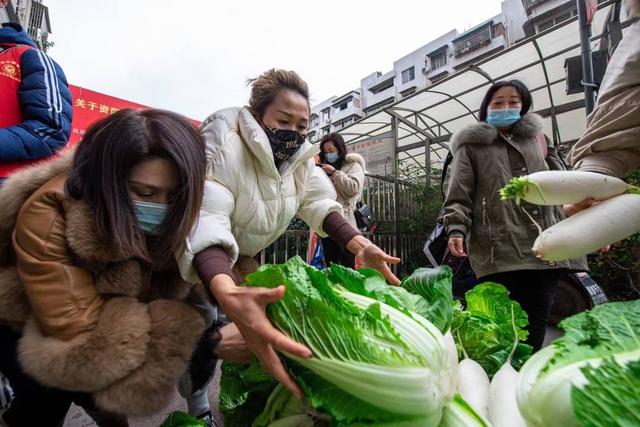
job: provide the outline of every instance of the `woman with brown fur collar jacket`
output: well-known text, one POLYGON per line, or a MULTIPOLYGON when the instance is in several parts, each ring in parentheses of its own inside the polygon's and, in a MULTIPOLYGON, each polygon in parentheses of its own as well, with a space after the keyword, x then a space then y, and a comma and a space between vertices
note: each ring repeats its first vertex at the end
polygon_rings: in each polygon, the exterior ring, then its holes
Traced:
POLYGON ((538 234, 537 226, 530 220, 525 210, 545 229, 560 220, 561 211, 558 207, 530 205, 523 201, 521 210, 512 200, 500 201, 499 190, 515 177, 549 169, 548 164, 562 163, 550 148, 546 160, 537 138, 542 133, 544 122, 540 116, 529 113, 532 102, 530 93, 524 84, 516 80, 497 82, 489 88, 480 108, 480 122, 465 127, 452 136, 451 149, 453 156, 452 170, 444 203, 444 222, 449 238, 449 248, 454 256, 466 256, 463 244, 466 240, 471 266, 479 280, 501 283, 509 290, 511 298, 519 302, 529 317, 529 337, 527 341, 536 351, 542 347, 548 317, 559 278, 567 270, 585 270, 587 262, 583 259, 551 263, 537 259, 531 249, 538 234))
POLYGON ((92 126, 74 153, 13 175, 0 191, 0 368, 13 385, 16 397, 3 419, 9 425, 60 426, 71 402, 97 406, 97 410, 126 415, 146 415, 158 411, 170 400, 205 327, 205 319, 192 302, 198 299, 199 289, 181 279, 173 255, 182 248, 197 217, 202 199, 205 168, 205 147, 200 133, 183 117, 161 110, 134 111, 125 109, 92 126))

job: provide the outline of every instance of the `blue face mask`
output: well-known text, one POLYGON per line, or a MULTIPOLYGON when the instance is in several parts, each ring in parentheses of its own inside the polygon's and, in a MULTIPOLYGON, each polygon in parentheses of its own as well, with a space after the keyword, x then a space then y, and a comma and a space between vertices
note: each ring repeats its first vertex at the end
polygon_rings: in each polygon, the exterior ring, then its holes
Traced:
POLYGON ((490 110, 488 111, 486 121, 487 123, 500 129, 503 128, 507 128, 513 125, 521 119, 520 108, 513 108, 509 109, 490 110))
POLYGON ((154 236, 158 235, 159 227, 165 220, 168 208, 168 204, 162 204, 132 200, 138 224, 143 233, 154 236))
POLYGON ((326 160, 330 163, 334 163, 338 160, 339 156, 339 154, 335 152, 331 152, 329 153, 325 153, 324 156, 326 160))

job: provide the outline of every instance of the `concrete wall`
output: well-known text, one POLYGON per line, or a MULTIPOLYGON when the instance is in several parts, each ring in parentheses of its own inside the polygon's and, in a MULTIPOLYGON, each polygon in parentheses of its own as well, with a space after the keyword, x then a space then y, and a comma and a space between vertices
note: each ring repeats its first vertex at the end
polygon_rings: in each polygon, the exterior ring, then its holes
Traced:
POLYGON ((362 108, 363 110, 389 98, 395 98, 397 93, 397 89, 395 86, 395 70, 392 70, 384 74, 377 72, 373 73, 361 80, 361 90, 362 108), (394 80, 394 85, 391 87, 378 93, 374 93, 370 90, 377 85, 378 85, 390 79, 394 80))
POLYGON ((502 11, 502 18, 507 34, 507 40, 510 45, 519 41, 525 37, 525 33, 522 27, 528 18, 524 7, 521 0, 504 0, 501 5, 502 11))
MULTIPOLYGON (((428 70, 430 67, 428 55, 445 46, 450 46, 452 40, 458 36, 458 32, 454 29, 442 36, 417 49, 394 62, 395 78, 395 85, 397 89, 398 97, 404 91, 414 86, 419 90, 425 87, 429 84, 427 77, 430 73, 424 74, 423 69, 428 70), (402 72, 413 66, 415 71, 415 76, 414 80, 402 84, 402 72)), ((435 70, 434 74, 451 69, 449 60, 447 66, 435 70)))
POLYGON ((567 2, 567 0, 549 0, 536 6, 531 9, 531 13, 529 14, 529 18, 533 18, 551 10, 567 2))

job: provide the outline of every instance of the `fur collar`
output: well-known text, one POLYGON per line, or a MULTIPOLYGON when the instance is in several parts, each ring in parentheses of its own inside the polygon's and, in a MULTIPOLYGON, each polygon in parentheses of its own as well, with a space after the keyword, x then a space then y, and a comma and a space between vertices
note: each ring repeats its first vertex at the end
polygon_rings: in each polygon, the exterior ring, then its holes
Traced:
POLYGON ((359 163, 363 170, 365 170, 366 164, 364 159, 360 154, 354 153, 350 153, 345 156, 345 164, 352 163, 359 163))
MULTIPOLYGON (((473 144, 492 144, 498 136, 498 129, 484 122, 479 122, 468 126, 453 135, 451 139, 451 152, 454 154, 462 145, 473 144)), ((530 140, 543 130, 544 124, 542 117, 533 113, 529 113, 524 116, 512 129, 511 135, 515 141, 530 140)))
POLYGON ((14 229, 19 211, 22 206, 31 195, 42 186, 55 177, 70 170, 73 160, 73 155, 75 150, 69 150, 64 153, 52 159, 35 166, 25 168, 17 172, 7 179, 2 187, 0 187, 0 222, 0 266, 5 264, 10 260, 11 236, 14 229))
MULTIPOLYGON (((73 254, 78 265, 94 273, 96 290, 101 294, 111 294, 138 297, 143 293, 143 283, 149 268, 131 254, 124 253, 99 237, 93 215, 89 207, 83 201, 62 197, 62 207, 65 217, 65 232, 66 243, 73 254)), ((63 193, 66 175, 71 168, 73 153, 67 154, 28 169, 22 170, 9 178, 0 191, 0 206, 4 206, 0 213, 0 266, 11 268, 15 265, 11 236, 21 207, 29 197, 42 187, 53 193, 63 193)), ((190 286, 181 280, 176 268, 175 273, 172 268, 155 276, 153 293, 159 292, 174 297, 178 295, 183 297, 190 286)))
MULTIPOLYGON (((73 149, 64 154, 38 165, 22 170, 11 176, 0 190, 0 206, 4 206, 0 213, 0 262, 7 259, 9 250, 11 246, 11 237, 20 209, 30 196, 42 187, 45 186, 53 192, 64 192, 65 175, 70 171, 73 163, 73 149)), ((64 198, 63 206, 65 213, 67 243, 76 255, 90 264, 103 264, 123 261, 131 258, 131 254, 124 254, 99 239, 93 216, 88 206, 82 201, 69 198, 64 198)))

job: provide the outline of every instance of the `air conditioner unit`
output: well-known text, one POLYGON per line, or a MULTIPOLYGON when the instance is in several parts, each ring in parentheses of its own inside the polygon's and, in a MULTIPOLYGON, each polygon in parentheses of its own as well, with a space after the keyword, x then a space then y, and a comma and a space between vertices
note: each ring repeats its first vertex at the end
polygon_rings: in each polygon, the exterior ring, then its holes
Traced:
POLYGON ((423 67, 422 70, 423 75, 427 75, 431 70, 431 69, 427 67, 423 67))

